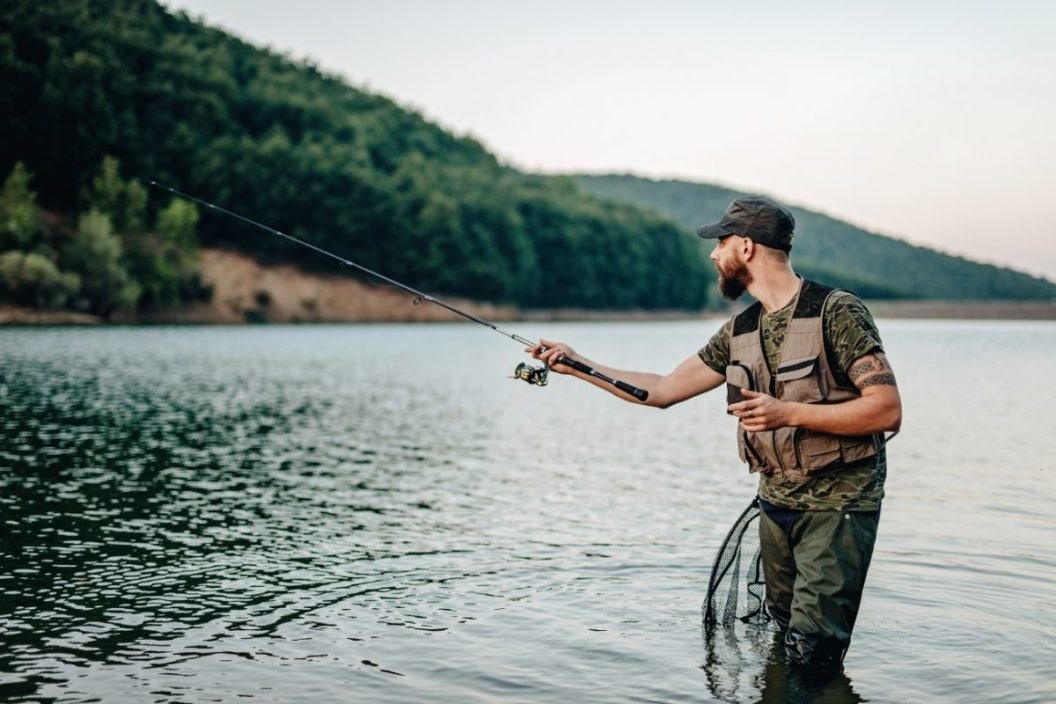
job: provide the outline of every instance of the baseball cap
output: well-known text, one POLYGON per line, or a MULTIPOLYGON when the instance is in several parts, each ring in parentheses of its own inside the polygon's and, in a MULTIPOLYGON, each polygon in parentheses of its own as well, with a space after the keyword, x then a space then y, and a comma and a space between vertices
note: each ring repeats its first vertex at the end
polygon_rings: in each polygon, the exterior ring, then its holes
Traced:
POLYGON ((702 226, 697 229, 697 234, 703 239, 716 239, 731 235, 737 235, 751 239, 758 244, 786 251, 790 250, 794 234, 795 221, 790 211, 766 196, 750 195, 734 199, 719 222, 702 226))

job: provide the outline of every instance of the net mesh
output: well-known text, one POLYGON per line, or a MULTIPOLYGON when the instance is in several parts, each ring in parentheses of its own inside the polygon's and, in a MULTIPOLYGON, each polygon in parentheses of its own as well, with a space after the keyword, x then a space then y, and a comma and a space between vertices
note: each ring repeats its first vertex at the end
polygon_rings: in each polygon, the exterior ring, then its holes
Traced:
POLYGON ((721 545, 712 568, 707 595, 702 607, 705 630, 710 632, 719 626, 727 628, 738 623, 764 623, 770 620, 764 606, 765 582, 761 560, 758 524, 760 507, 756 497, 737 519, 721 545))

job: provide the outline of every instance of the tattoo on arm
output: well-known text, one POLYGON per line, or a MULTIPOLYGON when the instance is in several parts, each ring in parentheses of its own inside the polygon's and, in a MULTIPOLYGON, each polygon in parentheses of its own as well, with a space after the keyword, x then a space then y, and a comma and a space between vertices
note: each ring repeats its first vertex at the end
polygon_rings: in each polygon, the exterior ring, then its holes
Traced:
POLYGON ((894 374, 888 373, 871 375, 864 379, 858 384, 859 388, 863 388, 876 385, 886 385, 897 386, 894 374))
POLYGON ((854 363, 848 372, 849 377, 859 389, 876 385, 896 385, 895 377, 884 353, 878 353, 866 356, 854 363))
POLYGON ((869 361, 865 361, 857 364, 852 367, 849 372, 849 375, 852 381, 856 382, 860 377, 873 371, 876 369, 875 365, 869 361))

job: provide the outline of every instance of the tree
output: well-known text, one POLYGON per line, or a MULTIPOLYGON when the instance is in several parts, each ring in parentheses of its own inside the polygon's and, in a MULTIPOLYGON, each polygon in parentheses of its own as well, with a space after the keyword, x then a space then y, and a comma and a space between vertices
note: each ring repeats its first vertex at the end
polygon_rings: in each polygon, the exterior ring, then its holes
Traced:
POLYGON ((82 207, 88 210, 95 209, 109 218, 116 231, 123 234, 139 233, 144 229, 148 200, 147 190, 135 180, 126 181, 121 178, 120 163, 118 159, 112 156, 105 156, 99 170, 82 197, 82 207))
POLYGON ((28 248, 39 231, 39 223, 40 217, 35 194, 28 186, 32 176, 23 163, 17 162, 0 191, 0 249, 21 249, 28 248))
POLYGON ((199 216, 197 209, 195 205, 182 199, 174 198, 169 205, 158 213, 155 228, 162 240, 173 247, 182 255, 191 255, 196 251, 197 243, 195 231, 199 216))
POLYGON ((37 308, 61 308, 79 287, 80 280, 76 274, 60 272, 53 262, 41 254, 10 251, 0 254, 0 296, 15 304, 37 308))
POLYGON ((155 308, 175 304, 199 294, 196 268, 198 253, 195 229, 198 218, 197 208, 192 204, 179 199, 174 199, 169 205, 159 212, 153 233, 140 233, 126 237, 126 256, 131 272, 141 289, 140 308, 155 308))
POLYGON ((120 229, 123 233, 130 234, 141 232, 145 228, 148 199, 147 189, 138 182, 133 180, 126 183, 124 211, 120 229))
POLYGON ((122 262, 122 247, 120 239, 113 233, 110 219, 104 214, 94 209, 80 217, 76 235, 62 252, 62 262, 71 270, 79 274, 81 278, 82 307, 93 313, 106 317, 118 309, 128 309, 134 307, 140 297, 140 288, 129 276, 122 262))

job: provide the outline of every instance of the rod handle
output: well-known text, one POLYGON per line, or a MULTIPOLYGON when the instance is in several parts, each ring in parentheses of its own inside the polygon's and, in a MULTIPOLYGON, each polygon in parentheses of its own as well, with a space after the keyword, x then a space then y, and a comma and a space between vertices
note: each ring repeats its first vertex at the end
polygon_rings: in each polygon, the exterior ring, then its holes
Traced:
POLYGON ((614 380, 613 383, 617 388, 631 395, 641 402, 645 402, 649 396, 648 391, 631 385, 619 380, 614 380))
POLYGON ((613 385, 620 390, 632 396, 641 402, 645 402, 648 398, 649 394, 646 390, 639 388, 622 381, 610 378, 578 360, 573 359, 566 356, 563 356, 557 360, 557 363, 569 366, 581 372, 600 379, 613 385))

